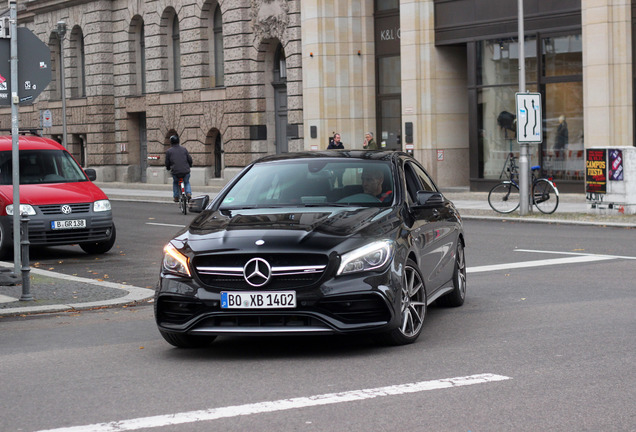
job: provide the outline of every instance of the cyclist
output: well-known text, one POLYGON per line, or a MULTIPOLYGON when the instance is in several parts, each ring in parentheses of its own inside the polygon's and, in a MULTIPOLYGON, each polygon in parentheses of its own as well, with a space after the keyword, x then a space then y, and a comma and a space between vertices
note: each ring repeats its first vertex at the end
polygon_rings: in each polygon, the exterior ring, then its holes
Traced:
POLYGON ((189 200, 191 197, 191 186, 189 182, 190 176, 190 169, 193 164, 193 160, 187 149, 180 145, 180 141, 179 136, 177 134, 170 136, 171 147, 166 151, 165 158, 165 168, 171 172, 173 179, 173 201, 178 203, 180 194, 179 179, 183 178, 186 194, 189 200))

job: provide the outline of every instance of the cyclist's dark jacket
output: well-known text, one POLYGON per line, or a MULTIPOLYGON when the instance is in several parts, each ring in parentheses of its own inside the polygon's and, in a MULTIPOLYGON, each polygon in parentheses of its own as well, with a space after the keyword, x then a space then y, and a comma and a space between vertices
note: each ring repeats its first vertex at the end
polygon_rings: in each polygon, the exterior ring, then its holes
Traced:
POLYGON ((194 164, 191 156, 185 147, 183 147, 178 144, 173 144, 166 152, 165 165, 167 170, 170 170, 173 175, 180 176, 184 176, 190 173, 190 167, 194 164))

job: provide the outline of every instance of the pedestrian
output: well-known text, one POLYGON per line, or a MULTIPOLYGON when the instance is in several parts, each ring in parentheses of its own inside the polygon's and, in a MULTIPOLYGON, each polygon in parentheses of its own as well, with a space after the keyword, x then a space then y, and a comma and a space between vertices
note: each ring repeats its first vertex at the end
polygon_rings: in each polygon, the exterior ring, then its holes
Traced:
POLYGON ((363 148, 369 150, 379 150, 378 146, 374 139, 373 134, 372 132, 367 132, 365 135, 365 139, 363 142, 363 148))
POLYGON ((170 136, 171 147, 165 152, 165 168, 171 172, 173 179, 173 198, 174 202, 178 202, 180 193, 179 183, 179 179, 183 179, 186 194, 189 200, 191 197, 191 186, 189 181, 190 177, 191 167, 193 164, 193 160, 187 149, 180 145, 180 141, 179 136, 177 134, 170 136))
POLYGON ((333 140, 330 140, 330 142, 327 148, 328 149, 344 149, 344 145, 341 141, 341 137, 339 133, 335 133, 333 137, 333 140))

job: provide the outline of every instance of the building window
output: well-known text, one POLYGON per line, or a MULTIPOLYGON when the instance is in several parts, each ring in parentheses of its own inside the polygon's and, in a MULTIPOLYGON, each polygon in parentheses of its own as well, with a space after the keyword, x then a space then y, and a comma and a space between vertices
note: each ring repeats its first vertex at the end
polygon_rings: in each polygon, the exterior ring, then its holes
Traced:
POLYGON ((376 139, 381 149, 390 150, 402 150, 401 92, 402 79, 401 70, 400 13, 398 0, 376 0, 374 20, 375 46, 376 100, 376 122, 377 128, 376 139))
POLYGON ((223 30, 222 15, 220 7, 217 5, 214 12, 213 21, 214 58, 215 87, 219 87, 224 86, 224 59, 223 36, 223 30))
POLYGON ((169 57, 169 82, 171 85, 172 90, 176 91, 181 90, 181 75, 180 77, 181 66, 179 22, 177 14, 172 14, 169 36, 169 45, 168 49, 169 57))
POLYGON ((134 46, 135 64, 134 68, 136 77, 136 84, 137 94, 146 94, 146 69, 145 46, 145 37, 144 22, 141 17, 137 16, 135 19, 136 23, 134 26, 134 46))
POLYGON ((284 51, 282 44, 279 43, 275 52, 274 65, 273 71, 274 77, 273 81, 277 83, 281 83, 286 81, 287 76, 286 63, 286 59, 284 51))
POLYGON ((72 53, 71 56, 71 78, 72 76, 71 93, 71 97, 86 97, 85 65, 85 56, 83 32, 79 26, 75 26, 72 31, 70 40, 72 53))
MULTIPOLYGON (((526 86, 529 91, 542 93, 543 106, 543 144, 530 146, 530 165, 541 165, 545 174, 561 180, 582 180, 584 166, 583 141, 582 47, 579 33, 552 37, 526 37, 524 48, 525 52, 526 86)), ((477 41, 476 100, 477 130, 478 177, 485 179, 499 179, 507 156, 511 152, 518 156, 519 150, 516 134, 516 117, 515 95, 518 91, 518 72, 519 68, 518 45, 515 39, 477 41)))

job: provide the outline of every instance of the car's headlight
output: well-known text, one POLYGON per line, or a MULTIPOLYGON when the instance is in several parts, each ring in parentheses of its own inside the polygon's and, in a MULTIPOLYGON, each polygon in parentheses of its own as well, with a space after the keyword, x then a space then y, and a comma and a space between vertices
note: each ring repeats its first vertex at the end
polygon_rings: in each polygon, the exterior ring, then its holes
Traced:
POLYGON ((164 255, 162 265, 163 268, 166 272, 183 276, 187 277, 191 277, 191 275, 188 264, 188 258, 184 255, 171 244, 169 242, 164 248, 164 255))
MULTIPOLYGON (((26 204, 20 204, 20 214, 24 214, 25 213, 28 215, 36 215, 35 209, 30 205, 26 204)), ((7 205, 5 210, 8 215, 13 215, 13 204, 9 204, 11 205, 7 205)))
POLYGON ((377 241, 342 255, 341 263, 336 275, 341 275, 372 270, 382 268, 392 257, 394 248, 392 240, 377 241))
POLYGON ((99 200, 94 202, 93 207, 93 211, 95 212, 99 212, 110 211, 111 209, 111 205, 109 200, 99 200))

